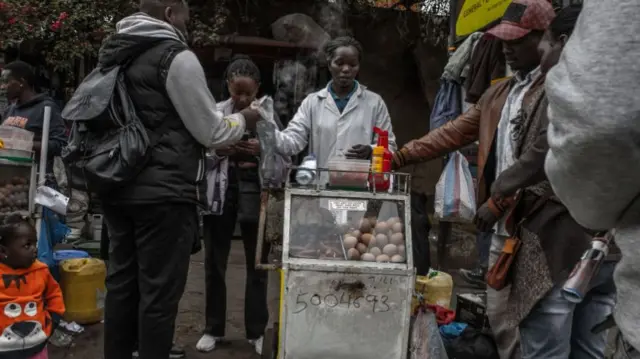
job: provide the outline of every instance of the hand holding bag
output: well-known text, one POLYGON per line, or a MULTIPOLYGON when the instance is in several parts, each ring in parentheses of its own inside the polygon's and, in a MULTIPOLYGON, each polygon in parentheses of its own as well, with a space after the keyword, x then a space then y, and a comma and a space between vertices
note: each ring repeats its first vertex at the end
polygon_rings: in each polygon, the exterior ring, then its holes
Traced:
MULTIPOLYGON (((521 247, 522 243, 520 237, 520 231, 525 221, 542 207, 551 196, 551 193, 541 197, 530 210, 515 226, 512 237, 506 239, 501 253, 495 264, 491 267, 486 276, 486 282, 488 286, 498 291, 504 289, 510 282, 511 268, 521 247)), ((507 219, 507 228, 513 221, 513 217, 514 211, 520 201, 522 193, 517 193, 514 205, 512 205, 507 219)))

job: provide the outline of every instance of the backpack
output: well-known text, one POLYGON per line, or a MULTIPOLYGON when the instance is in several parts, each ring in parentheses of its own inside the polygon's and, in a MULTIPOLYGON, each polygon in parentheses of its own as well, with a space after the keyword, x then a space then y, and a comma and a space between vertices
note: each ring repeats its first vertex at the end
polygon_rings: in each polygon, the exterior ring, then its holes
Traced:
MULTIPOLYGON (((83 80, 62 112, 62 118, 72 124, 68 145, 62 150, 61 157, 67 168, 69 187, 91 193, 104 193, 129 183, 144 169, 150 157, 151 150, 157 143, 161 134, 166 131, 167 120, 153 132, 147 130, 138 116, 131 98, 128 93, 125 78, 125 71, 133 60, 124 64, 106 68, 98 66, 83 80)), ((169 67, 174 57, 187 47, 177 42, 165 51, 161 60, 158 74, 161 84, 165 83, 169 67)))

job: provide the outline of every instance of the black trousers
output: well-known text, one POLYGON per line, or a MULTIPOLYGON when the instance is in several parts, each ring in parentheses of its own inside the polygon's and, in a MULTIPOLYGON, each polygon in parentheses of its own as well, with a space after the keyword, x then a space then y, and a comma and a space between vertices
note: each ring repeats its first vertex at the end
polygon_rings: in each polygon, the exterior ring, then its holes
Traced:
POLYGON ((412 192, 411 195, 411 224, 413 252, 414 266, 416 269, 417 275, 425 275, 428 273, 430 266, 430 255, 429 232, 431 228, 431 224, 429 220, 427 208, 427 196, 423 194, 412 192))
POLYGON ((104 213, 109 231, 109 263, 106 284, 107 291, 105 303, 104 359, 117 359, 130 358, 138 343, 139 358, 144 359, 168 359, 172 345, 175 321, 178 310, 178 305, 185 288, 191 251, 198 234, 197 206, 190 204, 167 204, 154 205, 104 206, 104 213))
MULTIPOLYGON (((208 215, 203 217, 205 252, 206 300, 206 323, 205 332, 215 337, 224 337, 225 335, 227 293, 225 279, 231 244, 237 216, 237 209, 234 203, 226 204, 222 215, 218 216, 208 215)), ((240 226, 245 255, 246 267, 245 301, 244 305, 246 339, 257 339, 263 335, 268 321, 267 294, 267 272, 255 268, 256 247, 258 230, 258 222, 241 222, 240 226)))

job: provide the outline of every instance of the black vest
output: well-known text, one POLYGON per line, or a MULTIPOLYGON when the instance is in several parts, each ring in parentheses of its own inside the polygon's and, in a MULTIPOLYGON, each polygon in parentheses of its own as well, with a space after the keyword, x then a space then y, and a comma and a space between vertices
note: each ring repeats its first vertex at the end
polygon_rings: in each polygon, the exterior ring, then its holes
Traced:
POLYGON ((152 148, 149 163, 132 182, 120 189, 112 192, 104 200, 113 204, 127 204, 184 203, 191 203, 203 205, 206 203, 206 187, 204 162, 205 148, 196 141, 186 128, 167 95, 165 83, 170 64, 178 53, 187 49, 186 45, 176 41, 169 40, 160 43, 133 60, 126 71, 127 88, 139 117, 147 130, 154 136, 159 136, 157 144, 152 148))

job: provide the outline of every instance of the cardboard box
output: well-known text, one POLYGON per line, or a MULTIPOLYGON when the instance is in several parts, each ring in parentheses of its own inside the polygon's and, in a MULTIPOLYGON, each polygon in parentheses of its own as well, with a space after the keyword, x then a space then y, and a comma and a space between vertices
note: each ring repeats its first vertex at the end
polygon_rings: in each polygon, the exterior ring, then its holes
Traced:
POLYGON ((456 321, 465 323, 479 330, 485 329, 489 329, 489 321, 486 312, 486 294, 465 293, 456 295, 456 321))

